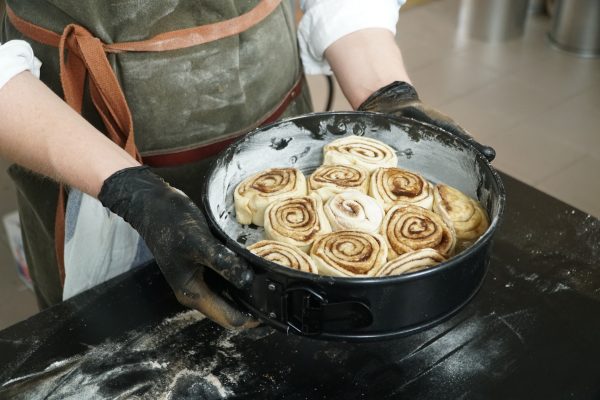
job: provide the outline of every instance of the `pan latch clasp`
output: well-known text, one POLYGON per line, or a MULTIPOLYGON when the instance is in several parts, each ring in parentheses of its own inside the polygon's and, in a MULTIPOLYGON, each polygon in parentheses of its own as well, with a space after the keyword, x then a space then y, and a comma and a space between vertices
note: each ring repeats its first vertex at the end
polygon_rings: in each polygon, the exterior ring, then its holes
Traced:
POLYGON ((286 288, 285 294, 287 309, 287 325, 293 330, 302 335, 319 335, 325 333, 336 333, 366 327, 372 324, 373 318, 371 311, 365 303, 355 300, 336 302, 330 302, 321 294, 308 286, 286 288))

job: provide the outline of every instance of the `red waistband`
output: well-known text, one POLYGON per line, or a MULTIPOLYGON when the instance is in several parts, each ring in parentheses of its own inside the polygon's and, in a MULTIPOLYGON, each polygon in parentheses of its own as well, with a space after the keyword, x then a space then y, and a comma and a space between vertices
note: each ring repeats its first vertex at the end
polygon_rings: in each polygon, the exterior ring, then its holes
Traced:
MULTIPOLYGON (((169 167, 181 165, 201 160, 208 157, 215 155, 246 134, 246 132, 240 134, 221 141, 198 147, 170 153, 144 156, 142 158, 144 164, 154 167, 169 167)), ((261 126, 277 121, 283 114, 291 103, 301 92, 304 81, 303 74, 280 103, 264 118, 255 125, 256 127, 261 126)), ((252 130, 255 127, 251 127, 248 131, 252 130)))

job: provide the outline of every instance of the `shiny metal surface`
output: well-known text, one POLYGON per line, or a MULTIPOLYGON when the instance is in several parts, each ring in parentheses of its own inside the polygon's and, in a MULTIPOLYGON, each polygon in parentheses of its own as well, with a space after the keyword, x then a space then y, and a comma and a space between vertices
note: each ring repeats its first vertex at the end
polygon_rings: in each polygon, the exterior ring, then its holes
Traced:
POLYGON ((529 4, 529 0, 462 0, 460 14, 460 23, 465 25, 470 36, 489 42, 498 42, 513 39, 522 36, 524 29, 529 4))
POLYGON ((549 35, 549 39, 554 45, 562 50, 574 53, 582 57, 596 57, 600 56, 600 1, 596 0, 559 0, 556 5, 554 12, 552 29, 549 35))
POLYGON ((529 0, 528 9, 528 14, 531 15, 541 15, 545 13, 546 13, 546 0, 529 0))

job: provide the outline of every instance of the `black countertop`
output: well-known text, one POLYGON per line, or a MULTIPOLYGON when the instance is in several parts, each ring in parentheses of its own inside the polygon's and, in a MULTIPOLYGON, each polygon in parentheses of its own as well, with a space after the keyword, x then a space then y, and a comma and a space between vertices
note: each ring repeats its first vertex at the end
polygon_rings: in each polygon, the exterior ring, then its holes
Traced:
POLYGON ((192 311, 187 311, 178 305, 155 265, 134 270, 0 332, 0 398, 80 398, 103 397, 191 398, 382 399, 394 398, 508 399, 553 398, 600 399, 600 221, 514 179, 503 175, 508 197, 505 220, 495 236, 490 267, 482 289, 466 307, 448 321, 422 333, 390 341, 358 344, 320 341, 283 334, 265 326, 245 332, 226 331, 192 311))

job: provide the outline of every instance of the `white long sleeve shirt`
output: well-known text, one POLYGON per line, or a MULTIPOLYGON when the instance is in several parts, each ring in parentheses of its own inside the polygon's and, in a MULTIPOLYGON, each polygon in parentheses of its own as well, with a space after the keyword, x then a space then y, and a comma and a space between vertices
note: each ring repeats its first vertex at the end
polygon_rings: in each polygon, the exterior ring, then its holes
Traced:
MULTIPOLYGON (((300 4, 304 14, 299 24, 298 35, 301 57, 305 73, 310 74, 331 74, 331 69, 324 57, 325 50, 334 42, 343 36, 356 31, 367 28, 385 28, 395 34, 399 8, 406 0, 300 0, 300 4)), ((30 46, 27 42, 20 40, 12 40, 0 46, 0 89, 13 77, 21 72, 28 70, 38 77, 41 63, 34 55, 30 46)))
POLYGON ((20 40, 13 40, 1 45, 0 46, 0 89, 14 76, 24 71, 28 70, 32 72, 35 76, 39 77, 41 62, 34 56, 32 48, 27 42, 20 40))
POLYGON ((310 74, 331 74, 331 69, 324 55, 325 50, 334 42, 340 38, 353 32, 368 28, 385 28, 395 34, 399 10, 406 0, 301 0, 300 4, 304 14, 299 24, 298 35, 301 57, 305 73, 310 74))

